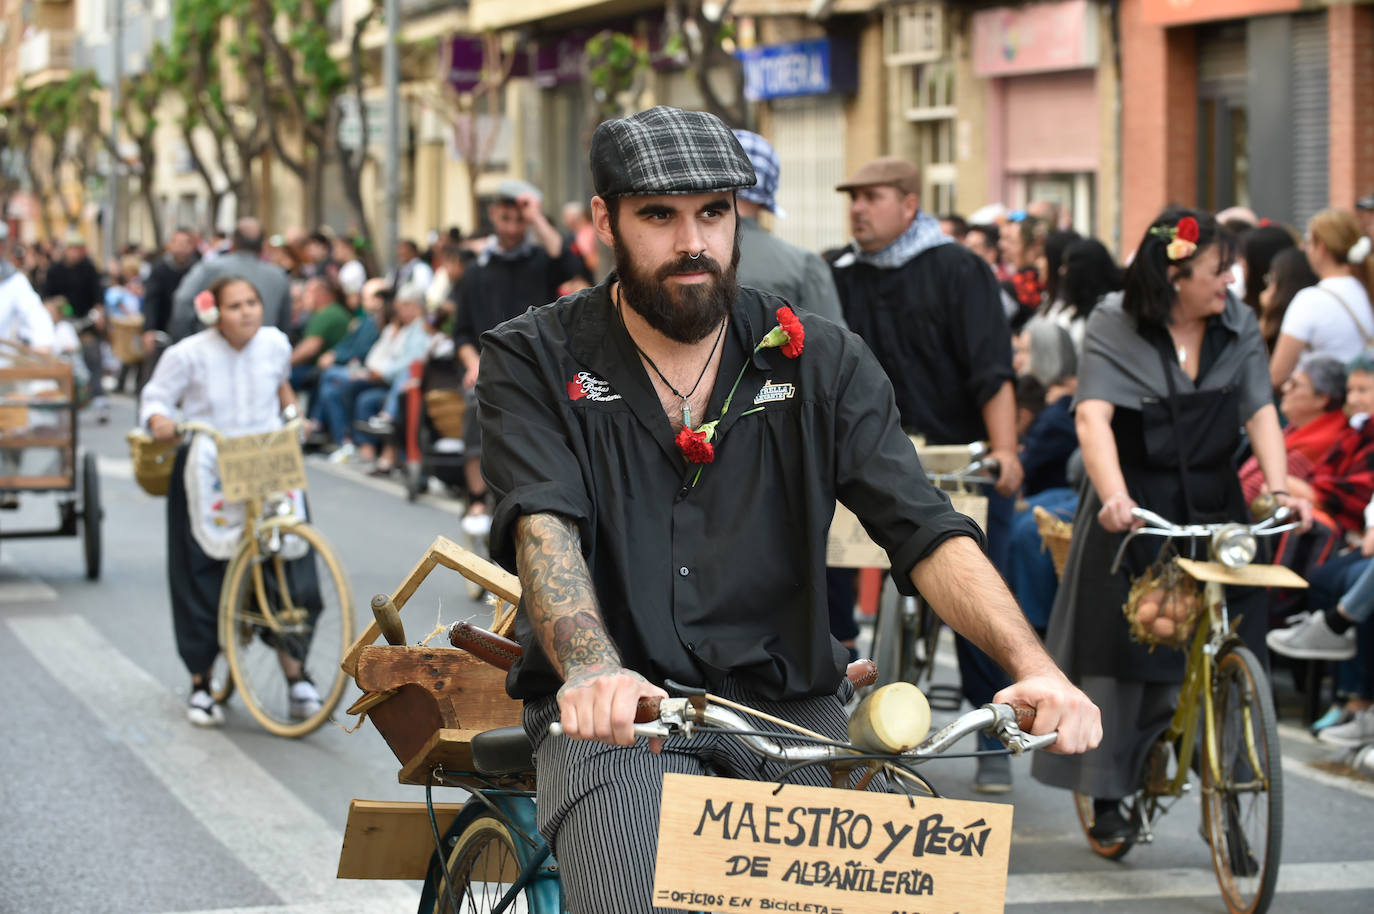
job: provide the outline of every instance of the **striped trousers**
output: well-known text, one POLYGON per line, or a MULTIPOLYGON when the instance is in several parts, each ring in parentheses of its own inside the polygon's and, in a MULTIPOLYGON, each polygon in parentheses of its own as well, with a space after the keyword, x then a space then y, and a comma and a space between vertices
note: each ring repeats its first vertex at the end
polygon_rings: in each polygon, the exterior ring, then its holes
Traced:
MULTIPOLYGON (((629 747, 548 735, 548 725, 559 718, 555 696, 525 702, 523 723, 536 749, 538 826, 557 858, 569 912, 573 914, 642 914, 677 911, 651 905, 659 816, 659 800, 664 773, 718 775, 757 780, 775 780, 785 766, 760 758, 731 736, 701 731, 690 740, 678 737, 666 741, 661 754, 651 754, 644 739, 629 747)), ((844 708, 854 689, 846 678, 834 695, 784 702, 765 701, 728 682, 713 692, 838 740, 847 740, 847 717, 844 708)), ((829 770, 815 765, 790 775, 789 783, 830 787, 829 770)), ((747 717, 754 729, 779 732, 779 726, 747 717)), ((882 789, 878 777, 869 789, 882 789)))

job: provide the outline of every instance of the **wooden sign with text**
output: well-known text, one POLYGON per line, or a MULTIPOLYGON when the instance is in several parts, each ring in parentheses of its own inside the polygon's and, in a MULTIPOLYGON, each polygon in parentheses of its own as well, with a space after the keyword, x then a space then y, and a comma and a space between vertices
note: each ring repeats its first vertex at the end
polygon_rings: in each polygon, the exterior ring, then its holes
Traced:
POLYGON ((301 452, 294 427, 286 427, 273 432, 224 438, 218 441, 218 460, 223 499, 232 502, 305 488, 306 478, 301 452))
POLYGON ((656 906, 722 912, 806 911, 821 914, 1000 914, 1004 909, 1012 820, 1011 805, 924 798, 910 799, 902 795, 793 786, 778 789, 775 783, 669 774, 664 776, 653 902, 656 906))

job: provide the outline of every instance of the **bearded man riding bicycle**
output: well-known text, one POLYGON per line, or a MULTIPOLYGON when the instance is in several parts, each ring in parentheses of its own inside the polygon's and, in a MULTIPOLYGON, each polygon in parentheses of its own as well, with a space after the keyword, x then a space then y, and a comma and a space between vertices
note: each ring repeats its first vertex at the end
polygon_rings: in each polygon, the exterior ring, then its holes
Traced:
POLYGON ((515 629, 525 652, 506 682, 510 696, 525 700, 524 723, 536 749, 539 825, 558 858, 570 911, 649 912, 662 774, 716 771, 763 779, 778 773, 729 739, 635 743, 631 727, 639 698, 664 695, 665 679, 709 689, 837 739, 845 734, 846 651, 829 636, 824 569, 827 531, 837 498, 854 511, 891 558, 894 579, 904 594, 919 590, 953 626, 983 648, 1018 680, 995 699, 1036 707, 1035 732, 1060 731, 1057 751, 1078 752, 1096 745, 1102 731, 1098 710, 1055 667, 981 550, 982 532, 928 483, 900 426, 889 381, 861 339, 818 317, 794 314, 781 299, 735 284, 739 252, 735 192, 756 182, 749 160, 730 131, 713 115, 660 107, 599 126, 591 143, 594 225, 599 238, 615 251, 616 271, 599 285, 529 312, 487 333, 477 389, 485 447, 481 467, 497 499, 491 535, 492 556, 519 573, 523 594, 515 629), (560 719, 566 735, 550 737, 547 725, 560 719))

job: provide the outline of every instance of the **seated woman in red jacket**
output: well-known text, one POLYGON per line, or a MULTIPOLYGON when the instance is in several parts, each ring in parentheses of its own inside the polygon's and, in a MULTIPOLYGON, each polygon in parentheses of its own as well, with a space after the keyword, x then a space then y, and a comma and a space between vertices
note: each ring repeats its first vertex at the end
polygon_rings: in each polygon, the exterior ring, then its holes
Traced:
MULTIPOLYGON (((1309 482, 1319 463, 1348 426, 1344 410, 1347 380, 1345 367, 1336 359, 1308 356, 1303 359, 1290 377, 1281 387, 1280 411, 1289 423, 1283 431, 1288 460, 1288 474, 1309 482)), ((1240 479, 1246 502, 1251 501, 1260 493, 1264 480, 1256 458, 1252 456, 1241 466, 1240 479)))
POLYGON ((1374 495, 1374 424, 1368 421, 1374 410, 1374 360, 1362 355, 1348 365, 1346 401, 1352 414, 1348 424, 1314 470, 1309 482, 1289 473, 1288 491, 1294 497, 1310 499, 1317 510, 1331 519, 1333 527, 1344 533, 1360 534, 1364 525, 1363 510, 1374 495))

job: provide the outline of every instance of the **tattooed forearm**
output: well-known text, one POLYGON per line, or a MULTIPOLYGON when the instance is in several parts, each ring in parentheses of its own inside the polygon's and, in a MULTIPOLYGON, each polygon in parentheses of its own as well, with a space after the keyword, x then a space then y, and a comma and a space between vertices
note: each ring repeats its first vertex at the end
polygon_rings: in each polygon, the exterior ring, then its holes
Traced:
POLYGON ((517 564, 528 617, 544 651, 566 680, 597 670, 620 668, 620 658, 603 625, 575 526, 562 518, 547 513, 521 517, 516 526, 517 564))

